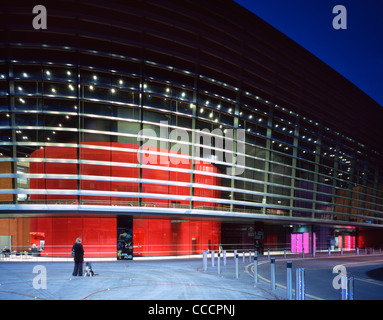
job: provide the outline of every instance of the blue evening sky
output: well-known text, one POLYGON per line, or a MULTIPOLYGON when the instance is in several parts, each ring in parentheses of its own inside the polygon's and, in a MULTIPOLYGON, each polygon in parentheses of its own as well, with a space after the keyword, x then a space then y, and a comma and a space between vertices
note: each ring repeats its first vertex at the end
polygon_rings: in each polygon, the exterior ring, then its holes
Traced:
POLYGON ((383 106, 383 0, 234 0, 251 11, 305 48, 357 86, 377 102, 383 106), (347 30, 335 30, 331 24, 335 16, 332 12, 335 5, 343 5, 347 10, 347 30))

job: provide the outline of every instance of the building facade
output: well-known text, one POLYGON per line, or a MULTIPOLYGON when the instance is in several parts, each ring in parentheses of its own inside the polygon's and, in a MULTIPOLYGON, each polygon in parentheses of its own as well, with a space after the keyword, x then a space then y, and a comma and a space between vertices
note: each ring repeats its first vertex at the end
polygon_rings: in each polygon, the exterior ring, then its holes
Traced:
POLYGON ((288 249, 294 252, 334 249, 381 246, 383 225, 383 186, 382 107, 356 87, 297 44, 233 1, 153 1, 66 1, 47 3, 47 29, 35 30, 32 25, 34 3, 8 3, 2 7, 0 60, 0 240, 16 251, 27 251, 35 244, 43 256, 70 256, 70 248, 77 237, 81 236, 88 256, 128 258, 135 256, 197 254, 208 248, 215 250, 226 248, 288 249))

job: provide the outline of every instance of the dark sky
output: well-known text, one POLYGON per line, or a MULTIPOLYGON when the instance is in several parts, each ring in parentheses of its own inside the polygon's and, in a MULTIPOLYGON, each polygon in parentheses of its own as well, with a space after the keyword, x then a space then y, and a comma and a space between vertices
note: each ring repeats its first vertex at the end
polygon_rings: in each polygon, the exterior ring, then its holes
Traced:
POLYGON ((251 11, 308 50, 356 85, 376 101, 383 106, 383 0, 234 0, 251 11), (338 14, 332 14, 335 5, 343 5, 347 10, 347 30, 334 30, 332 21, 338 14))

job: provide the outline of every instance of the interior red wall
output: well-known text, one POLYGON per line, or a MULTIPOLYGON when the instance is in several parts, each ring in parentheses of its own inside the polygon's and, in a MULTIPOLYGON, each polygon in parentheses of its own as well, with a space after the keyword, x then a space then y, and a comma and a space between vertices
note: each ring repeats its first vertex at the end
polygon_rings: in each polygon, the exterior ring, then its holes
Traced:
POLYGON ((134 218, 133 225, 133 233, 134 255, 139 256, 179 255, 198 254, 202 253, 206 249, 217 250, 221 241, 221 227, 219 222, 191 220, 182 220, 175 218, 157 219, 145 218, 134 218), (193 237, 196 245, 193 251, 193 237))
MULTIPOLYGON (((134 254, 143 256, 193 254, 192 239, 196 242, 196 250, 200 253, 207 248, 217 251, 220 240, 220 224, 215 222, 198 221, 176 222, 169 219, 134 219, 133 228, 133 234, 134 254)), ((116 235, 117 229, 116 218, 64 217, 66 218, 33 218, 31 224, 31 233, 40 232, 45 234, 45 249, 41 254, 47 256, 70 256, 71 248, 77 237, 82 237, 86 257, 99 256, 109 257, 116 256, 116 235)), ((190 196, 190 187, 171 186, 156 184, 156 180, 190 182, 191 178, 189 173, 142 168, 142 179, 149 179, 152 183, 142 184, 142 193, 181 195, 190 196)), ((83 160, 91 160, 138 164, 137 152, 81 148, 79 157, 83 160)), ((139 169, 126 167, 80 164, 80 174, 97 176, 135 178, 139 178, 139 169)), ((80 184, 80 190, 91 190, 129 192, 138 193, 138 184, 131 182, 113 182, 82 180, 80 184)), ((30 162, 30 174, 77 174, 77 164, 66 163, 30 162)), ((31 158, 77 159, 77 148, 63 147, 45 147, 32 152, 31 158)), ((32 179, 30 181, 30 189, 54 189, 77 190, 77 180, 69 179, 32 179)), ((211 190, 208 186, 220 184, 220 178, 195 174, 195 183, 208 185, 206 188, 194 188, 194 195, 203 197, 220 198, 220 191, 211 190)), ((130 197, 90 196, 86 195, 80 198, 83 204, 127 205, 121 201, 137 202, 138 198, 130 197)), ((47 200, 73 203, 77 202, 77 195, 46 195, 30 194, 30 200, 47 200)), ((151 204, 171 206, 175 204, 188 205, 190 201, 182 200, 176 200, 142 198, 142 205, 151 204)), ((86 145, 113 147, 138 150, 138 145, 119 143, 99 143, 93 142, 86 145)), ((216 167, 205 161, 195 165, 195 169, 204 172, 218 172, 216 167)), ((175 164, 171 156, 169 164, 160 163, 159 158, 156 165, 190 169, 191 162, 175 164)), ((202 206, 219 207, 220 203, 204 202, 194 202, 195 207, 202 206)), ((164 149, 150 148, 155 151, 168 152, 164 149)))
MULTIPOLYGON (((190 182, 191 178, 190 173, 178 172, 172 172, 168 170, 159 170, 147 168, 142 168, 142 178, 151 182, 142 184, 142 193, 166 194, 190 196, 190 187, 171 186, 156 184, 156 180, 190 182)), ((123 151, 80 148, 80 160, 91 160, 138 164, 137 152, 127 152, 123 151)), ((80 174, 82 175, 130 178, 139 178, 139 168, 85 164, 80 164, 80 174)), ((139 189, 138 183, 88 180, 80 180, 80 190, 89 190, 127 192, 138 193, 139 189)), ((77 164, 66 163, 30 162, 30 174, 77 174, 77 164)), ((46 147, 36 150, 31 154, 30 158, 77 159, 77 148, 59 147, 46 147)), ((30 189, 52 189, 77 190, 77 180, 71 179, 39 179, 31 178, 30 183, 30 189)), ((84 195, 79 198, 85 204, 102 204, 107 205, 124 203, 121 201, 138 202, 138 197, 126 197, 94 196, 84 195)), ((66 200, 70 203, 77 201, 77 195, 48 195, 30 194, 30 200, 66 200)), ((190 205, 188 200, 177 200, 142 198, 142 204, 165 204, 170 207, 173 203, 183 205, 190 205)), ((196 173, 194 179, 196 184, 215 185, 220 185, 220 177, 207 176, 196 173)), ((93 142, 85 145, 120 148, 138 150, 138 145, 119 143, 109 143, 93 142)), ((194 195, 203 197, 220 198, 220 191, 208 188, 194 188, 194 195)), ((178 164, 170 154, 168 164, 160 162, 159 157, 156 166, 171 167, 186 169, 191 169, 190 161, 178 164)), ((202 161, 194 166, 197 171, 217 173, 218 169, 212 164, 202 161)), ((196 201, 193 206, 197 207, 201 206, 218 207, 219 203, 196 201)), ((151 148, 152 151, 169 152, 166 150, 156 148, 151 148)))
POLYGON ((85 253, 85 257, 116 257, 116 235, 117 225, 116 218, 99 218, 77 217, 64 217, 62 218, 31 218, 30 226, 31 238, 31 243, 33 243, 34 233, 37 232, 45 234, 38 240, 45 240, 45 246, 43 251, 41 251, 41 256, 70 256, 72 247, 78 237, 82 238, 85 253))

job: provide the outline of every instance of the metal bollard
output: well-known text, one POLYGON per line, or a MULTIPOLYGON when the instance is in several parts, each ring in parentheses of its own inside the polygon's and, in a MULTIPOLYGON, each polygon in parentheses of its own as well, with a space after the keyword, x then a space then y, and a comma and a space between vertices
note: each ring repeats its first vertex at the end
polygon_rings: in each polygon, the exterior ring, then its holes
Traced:
POLYGON ((249 250, 249 261, 251 264, 251 250, 249 250))
POLYGON ((245 263, 245 250, 243 250, 243 256, 242 254, 243 259, 243 263, 245 263))
POLYGON ((350 276, 341 276, 341 300, 354 300, 354 278, 350 276))
POLYGON ((207 253, 205 250, 203 253, 203 270, 206 271, 207 271, 207 253))
POLYGON ((288 250, 284 249, 284 259, 286 259, 286 251, 288 250))
POLYGON ((215 251, 212 251, 211 254, 211 266, 214 267, 215 265, 215 260, 214 262, 215 258, 215 251))
POLYGON ((258 258, 256 254, 254 257, 254 283, 257 284, 258 282, 258 258))
POLYGON ((220 257, 220 253, 218 253, 218 274, 221 274, 221 268, 220 257))
POLYGON ((332 249, 328 248, 328 256, 332 255, 331 254, 331 250, 332 249))
POLYGON ((270 249, 268 249, 268 258, 270 261, 270 249))
POLYGON ((287 261, 287 279, 286 292, 286 296, 287 300, 292 300, 292 261, 287 261))
POLYGON ((226 250, 223 250, 223 265, 226 266, 226 250))
POLYGON ((237 254, 237 250, 234 250, 234 263, 236 260, 237 254))
POLYGON ((359 247, 357 247, 356 250, 356 254, 359 255, 359 247))
POLYGON ((297 268, 296 271, 296 283, 295 296, 295 300, 305 300, 305 269, 303 268, 297 268))
POLYGON ((238 254, 237 253, 235 257, 235 261, 236 275, 237 280, 239 278, 238 267, 238 254))
POLYGON ((273 257, 271 260, 271 284, 272 290, 275 290, 276 289, 275 280, 275 260, 273 257))

